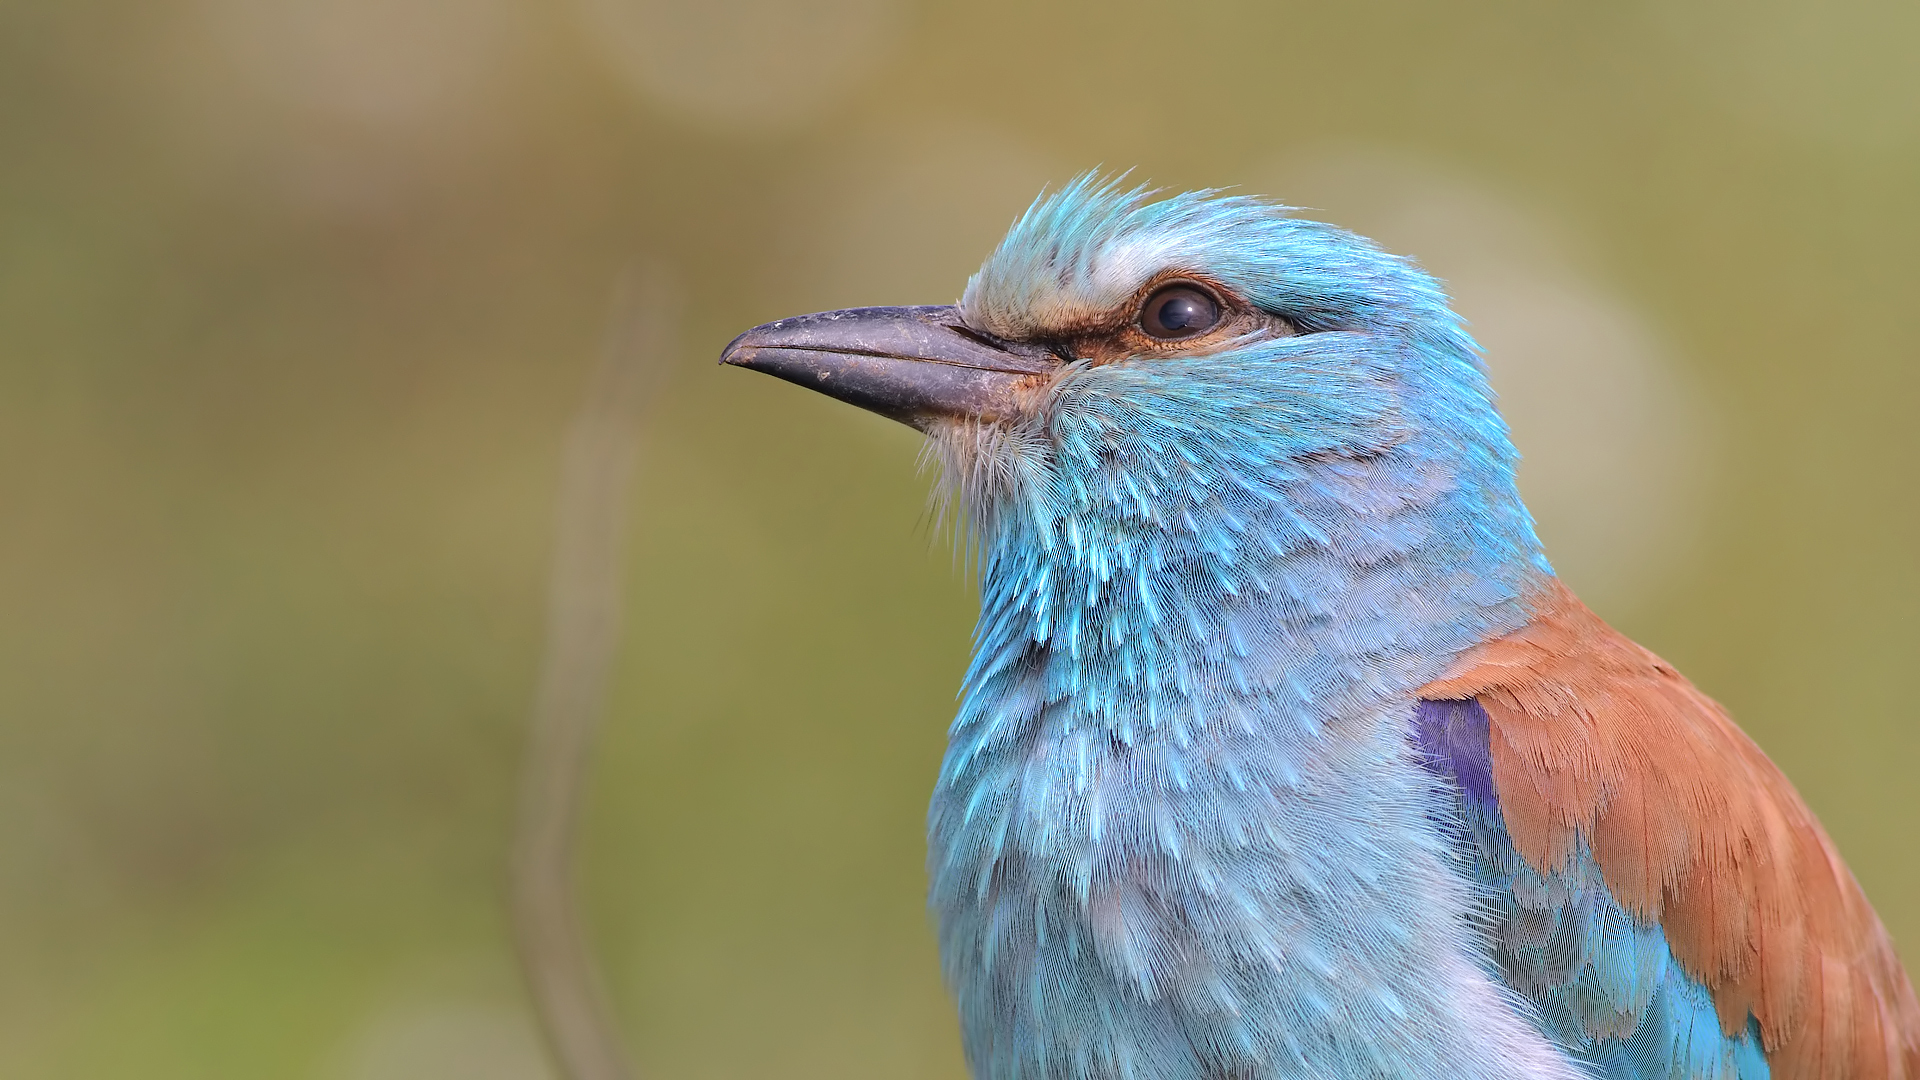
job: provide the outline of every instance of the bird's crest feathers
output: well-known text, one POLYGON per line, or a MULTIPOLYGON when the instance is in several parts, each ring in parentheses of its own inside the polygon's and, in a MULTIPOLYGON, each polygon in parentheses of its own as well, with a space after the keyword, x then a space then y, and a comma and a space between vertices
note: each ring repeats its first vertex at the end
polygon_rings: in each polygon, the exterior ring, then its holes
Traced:
POLYGON ((1293 216, 1294 208, 1258 197, 1211 188, 1162 196, 1159 190, 1088 172, 1031 204, 968 284, 959 307, 971 326, 999 336, 1020 340, 1069 330, 1105 319, 1155 275, 1172 269, 1198 273, 1223 284, 1252 304, 1310 330, 1379 329, 1397 325, 1451 337, 1469 352, 1477 351, 1450 310, 1440 285, 1408 259, 1387 253, 1368 240, 1334 226, 1293 216))

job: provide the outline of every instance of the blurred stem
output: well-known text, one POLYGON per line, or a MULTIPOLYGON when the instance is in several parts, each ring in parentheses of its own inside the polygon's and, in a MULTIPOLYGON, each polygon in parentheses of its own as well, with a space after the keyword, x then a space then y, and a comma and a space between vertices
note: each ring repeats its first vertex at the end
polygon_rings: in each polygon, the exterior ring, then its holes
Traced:
POLYGON ((622 621, 622 563, 628 527, 627 498, 646 406, 669 363, 681 296, 669 270, 649 265, 624 273, 617 286, 602 352, 568 433, 557 507, 556 536, 550 583, 547 644, 529 731, 512 865, 512 911, 518 951, 531 996, 550 1046, 567 1080, 627 1080, 635 1075, 624 1054, 583 929, 575 886, 574 840, 584 786, 622 621))

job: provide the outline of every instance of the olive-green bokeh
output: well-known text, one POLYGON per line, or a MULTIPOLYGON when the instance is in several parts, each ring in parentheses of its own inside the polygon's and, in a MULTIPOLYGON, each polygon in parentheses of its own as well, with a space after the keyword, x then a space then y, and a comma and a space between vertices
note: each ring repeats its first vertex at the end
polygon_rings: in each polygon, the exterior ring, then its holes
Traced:
POLYGON ((711 359, 740 328, 801 309, 947 299, 1038 183, 1100 164, 1180 187, 1252 182, 1300 146, 1362 144, 1420 156, 1540 206, 1588 239, 1588 271, 1654 325, 1717 416, 1718 462, 1694 556, 1619 622, 1730 706, 1819 811, 1910 958, 1920 957, 1915 655, 1920 654, 1920 328, 1920 67, 1911 5, 1398 3, 817 3, 876 25, 835 84, 735 101, 724 47, 699 54, 681 99, 622 72, 580 4, 494 2, 490 60, 447 65, 461 5, 410 0, 411 23, 369 31, 369 73, 250 57, 246 40, 335 32, 299 13, 322 0, 0 0, 0 989, 0 1075, 8 1077, 541 1077, 505 941, 501 880, 517 753, 541 646, 544 586, 562 431, 587 379, 616 272, 638 257, 672 265, 689 294, 678 359, 647 420, 628 563, 629 624, 591 799, 584 861, 592 920, 630 1043, 654 1077, 959 1077, 963 1071, 922 900, 921 819, 971 626, 970 584, 927 522, 913 433, 711 359), (846 206, 891 168, 893 191, 953 191, 952 215, 846 206))

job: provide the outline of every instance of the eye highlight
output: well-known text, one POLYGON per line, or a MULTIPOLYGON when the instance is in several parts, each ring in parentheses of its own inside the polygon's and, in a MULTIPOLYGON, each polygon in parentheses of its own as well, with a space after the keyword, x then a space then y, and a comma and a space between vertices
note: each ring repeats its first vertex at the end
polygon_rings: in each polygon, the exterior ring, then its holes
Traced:
POLYGON ((1168 283, 1152 293, 1142 305, 1138 320, 1141 330, 1151 337, 1163 341, 1174 341, 1198 336, 1217 326, 1222 317, 1222 305, 1210 292, 1193 282, 1178 281, 1168 283))

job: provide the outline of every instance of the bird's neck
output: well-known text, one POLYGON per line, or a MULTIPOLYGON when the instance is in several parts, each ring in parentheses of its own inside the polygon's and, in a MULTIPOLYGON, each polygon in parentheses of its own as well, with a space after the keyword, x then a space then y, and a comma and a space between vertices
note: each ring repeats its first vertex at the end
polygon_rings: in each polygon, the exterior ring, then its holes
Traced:
POLYGON ((1044 727, 1056 736, 1095 732, 1121 746, 1205 743, 1250 722, 1303 747, 1329 725, 1415 690, 1464 650, 1525 623, 1527 593, 1549 572, 1504 466, 1481 476, 1409 449, 1374 456, 1289 463, 1259 480, 1211 474, 1208 497, 1182 505, 1153 505, 1152 495, 1195 486, 1104 470, 1088 480, 1055 481, 1047 496, 995 521, 982 553, 982 608, 948 775, 976 748, 1000 745, 1016 730, 1044 727))

